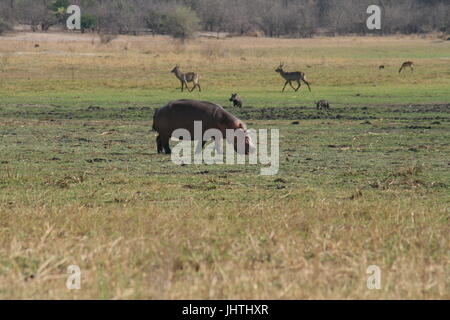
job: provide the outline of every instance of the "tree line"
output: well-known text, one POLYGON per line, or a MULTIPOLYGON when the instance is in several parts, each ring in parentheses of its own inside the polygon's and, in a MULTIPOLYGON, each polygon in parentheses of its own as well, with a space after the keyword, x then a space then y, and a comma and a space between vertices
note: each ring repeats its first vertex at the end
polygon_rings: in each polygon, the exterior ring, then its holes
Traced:
POLYGON ((82 13, 81 22, 82 32, 97 32, 107 34, 138 34, 142 32, 151 32, 155 34, 168 34, 180 38, 187 38, 199 31, 226 32, 238 35, 262 35, 272 37, 311 37, 315 35, 378 34, 385 35, 398 33, 407 34, 435 32, 450 32, 450 9, 449 0, 0 0, 0 33, 16 24, 30 25, 33 31, 47 31, 51 26, 64 25, 67 18, 66 8, 72 4, 80 5, 82 13), (371 4, 379 5, 382 11, 382 21, 381 30, 371 31, 366 28, 367 8, 371 4))

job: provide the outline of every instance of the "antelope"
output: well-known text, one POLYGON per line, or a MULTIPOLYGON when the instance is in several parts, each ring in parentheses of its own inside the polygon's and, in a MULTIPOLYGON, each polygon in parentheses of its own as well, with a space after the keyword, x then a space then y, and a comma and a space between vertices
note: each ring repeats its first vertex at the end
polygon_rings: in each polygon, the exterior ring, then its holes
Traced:
POLYGON ((196 87, 198 88, 199 92, 201 92, 201 88, 199 82, 199 76, 198 74, 193 72, 183 73, 180 70, 178 65, 171 70, 171 73, 174 73, 176 77, 180 80, 181 84, 181 91, 183 92, 184 86, 190 92, 192 92, 196 87), (194 86, 190 89, 189 89, 187 84, 190 82, 193 82, 194 86))
POLYGON ((412 73, 414 69, 414 63, 411 61, 407 61, 405 62, 401 65, 401 66, 399 70, 399 73, 401 73, 401 71, 405 68, 409 67, 411 70, 412 73))
POLYGON ((380 69, 378 70, 382 70, 386 68, 385 67, 384 65, 380 65, 378 68, 380 69))
POLYGON ((230 99, 228 100, 233 102, 233 106, 235 107, 242 108, 242 101, 237 95, 237 93, 232 93, 230 99))
POLYGON ((302 81, 307 85, 310 92, 311 92, 310 85, 306 80, 305 74, 302 72, 285 72, 283 69, 283 65, 281 62, 279 66, 275 71, 275 72, 279 73, 286 81, 282 90, 283 93, 287 84, 288 84, 297 92, 301 86, 301 81, 302 81), (297 82, 298 86, 296 89, 292 84, 292 80, 293 81, 297 82))

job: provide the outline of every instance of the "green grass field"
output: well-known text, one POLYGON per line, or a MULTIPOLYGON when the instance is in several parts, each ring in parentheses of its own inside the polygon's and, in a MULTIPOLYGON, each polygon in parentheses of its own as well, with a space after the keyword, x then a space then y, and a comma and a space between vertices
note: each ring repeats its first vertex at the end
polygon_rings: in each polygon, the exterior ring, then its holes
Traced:
POLYGON ((305 40, 253 39, 198 40, 182 45, 160 37, 120 37, 107 46, 91 42, 91 36, 35 35, 19 40, 20 36, 0 37, 0 298, 193 299, 413 299, 450 299, 449 257, 450 117, 450 43, 433 39, 405 38, 342 38, 305 40), (169 156, 156 154, 155 132, 150 131, 153 110, 171 100, 188 97, 216 102, 246 121, 250 128, 280 129, 280 170, 276 176, 259 176, 260 165, 174 165, 169 156), (305 91, 280 93, 284 81, 273 71, 282 60, 289 68, 303 70, 312 84, 312 93, 305 91), (169 71, 177 63, 185 70, 197 70, 201 75, 202 93, 179 93, 179 83, 169 71), (81 290, 66 289, 67 267, 74 264, 81 267, 81 290), (368 290, 366 268, 372 264, 381 267, 381 290, 368 290), (229 93, 238 91, 245 101, 243 109, 230 108, 229 93), (397 74, 400 63, 412 59, 416 64, 416 71, 397 74), (325 98, 333 105, 330 111, 316 111, 314 101, 325 98))

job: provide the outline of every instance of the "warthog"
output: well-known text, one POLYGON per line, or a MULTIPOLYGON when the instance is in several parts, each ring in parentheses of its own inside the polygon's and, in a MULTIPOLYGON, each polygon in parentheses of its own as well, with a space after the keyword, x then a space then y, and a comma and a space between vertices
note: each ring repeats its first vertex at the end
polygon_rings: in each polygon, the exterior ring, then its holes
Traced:
POLYGON ((326 110, 330 109, 330 106, 328 101, 326 100, 318 100, 320 101, 316 102, 316 106, 317 110, 322 109, 328 109, 326 110))
POLYGON ((241 108, 242 106, 242 101, 237 95, 237 93, 232 93, 230 98, 229 101, 233 102, 233 106, 236 107, 241 108))

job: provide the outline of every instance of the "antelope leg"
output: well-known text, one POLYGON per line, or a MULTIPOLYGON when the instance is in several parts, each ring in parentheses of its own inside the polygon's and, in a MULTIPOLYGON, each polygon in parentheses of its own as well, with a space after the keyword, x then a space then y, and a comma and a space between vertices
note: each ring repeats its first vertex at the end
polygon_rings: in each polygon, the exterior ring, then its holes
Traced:
POLYGON ((305 80, 303 80, 308 87, 308 88, 311 93, 311 90, 309 82, 308 82, 305 80))
POLYGON ((294 85, 293 87, 291 80, 289 83, 292 89, 295 90, 294 85))
POLYGON ((188 83, 185 84, 187 89, 188 89, 189 92, 192 92, 195 87, 195 86, 191 89, 189 89, 188 85, 186 84, 188 83))

